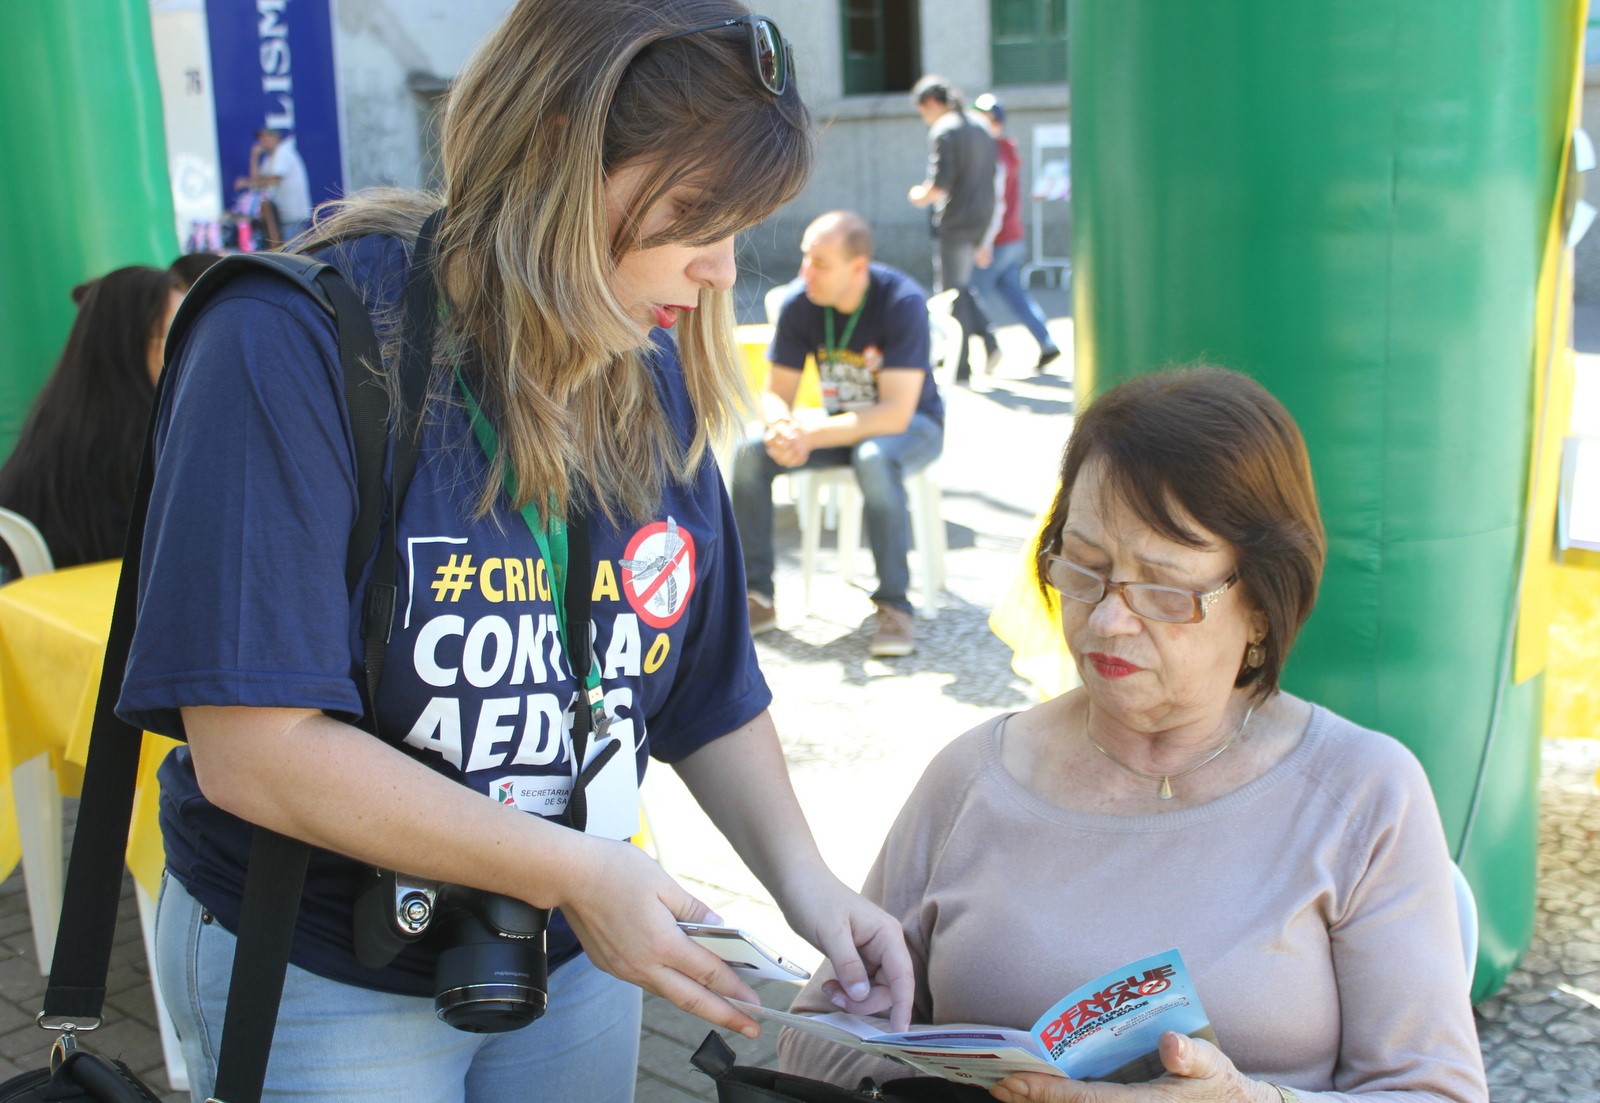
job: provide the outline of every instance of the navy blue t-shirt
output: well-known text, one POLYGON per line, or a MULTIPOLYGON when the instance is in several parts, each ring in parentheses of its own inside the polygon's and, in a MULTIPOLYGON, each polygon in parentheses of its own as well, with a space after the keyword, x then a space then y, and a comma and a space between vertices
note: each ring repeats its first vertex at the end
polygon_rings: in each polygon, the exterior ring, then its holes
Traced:
MULTIPOLYGON (((803 281, 795 280, 782 304, 768 353, 769 362, 800 369, 809 355, 815 358, 829 413, 836 413, 870 406, 878 402, 877 373, 884 368, 920 368, 925 374, 916 410, 943 425, 944 407, 933 378, 930 363, 930 329, 925 292, 912 278, 889 266, 874 262, 869 269, 869 288, 848 344, 829 355, 824 309, 807 299, 803 281)), ((834 311, 834 340, 842 343, 850 316, 834 311)))
MULTIPOLYGON (((118 712, 131 723, 174 734, 180 707, 237 705, 319 709, 346 719, 361 715, 359 601, 345 588, 346 543, 357 512, 354 455, 334 323, 311 299, 278 277, 239 276, 206 307, 176 353, 158 416, 156 480, 144 546, 138 624, 118 712)), ((488 465, 448 379, 428 407, 417 470, 398 517, 398 606, 375 710, 385 742, 491 799, 558 817, 573 773, 570 737, 576 688, 560 639, 546 569, 535 540, 503 491, 488 518, 471 517, 488 465)), ((730 507, 717 468, 708 458, 689 485, 670 484, 658 511, 647 518, 590 523, 595 648, 615 737, 636 754, 618 754, 589 793, 591 831, 632 819, 647 755, 674 762, 759 715, 771 701, 746 628, 742 569, 730 507)), ((251 829, 201 795, 186 746, 161 767, 161 819, 169 872, 228 929, 236 930, 251 829)), ((353 958, 350 905, 367 869, 337 855, 314 850, 291 960, 325 977, 389 991, 431 995, 433 952, 424 939, 384 971, 367 970, 353 958)), ((373 236, 326 254, 389 325, 406 264, 399 241, 373 236)), ((695 422, 675 349, 660 334, 649 368, 679 441, 688 442, 695 422)), ((579 952, 571 930, 557 914, 549 935, 552 965, 579 952)))

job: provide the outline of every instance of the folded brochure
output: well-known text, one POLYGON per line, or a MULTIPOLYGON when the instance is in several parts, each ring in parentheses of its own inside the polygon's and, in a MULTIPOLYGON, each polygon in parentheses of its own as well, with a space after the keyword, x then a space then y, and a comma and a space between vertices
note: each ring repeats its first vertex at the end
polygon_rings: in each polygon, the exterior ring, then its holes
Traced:
POLYGON ((884 1033, 885 1020, 839 1012, 808 1016, 736 1002, 752 1015, 866 1052, 896 1060, 921 1072, 988 1087, 1014 1072, 1042 1072, 1086 1080, 1107 1080, 1127 1083, 1154 1079, 1164 1072, 1158 1053, 1159 1037, 1168 1030, 1216 1041, 1180 954, 1174 949, 1136 961, 1075 989, 1045 1012, 1029 1031, 961 1023, 918 1028, 902 1033, 884 1033))

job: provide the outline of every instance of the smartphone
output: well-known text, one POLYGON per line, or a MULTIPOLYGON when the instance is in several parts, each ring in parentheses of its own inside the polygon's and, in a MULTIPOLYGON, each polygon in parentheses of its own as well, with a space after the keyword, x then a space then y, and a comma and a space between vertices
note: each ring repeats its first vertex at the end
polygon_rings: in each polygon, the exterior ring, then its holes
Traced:
POLYGON ((741 929, 680 921, 677 925, 692 939, 718 956, 745 978, 807 981, 812 974, 786 959, 741 929))

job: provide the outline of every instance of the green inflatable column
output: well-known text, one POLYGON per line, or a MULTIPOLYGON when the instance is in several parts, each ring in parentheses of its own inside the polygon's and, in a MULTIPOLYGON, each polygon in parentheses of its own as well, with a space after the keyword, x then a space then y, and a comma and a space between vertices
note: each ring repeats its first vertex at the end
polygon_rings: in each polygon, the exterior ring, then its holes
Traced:
POLYGON ((1436 792, 1449 844, 1477 892, 1482 936, 1475 996, 1493 992, 1527 947, 1532 931, 1537 830, 1537 746, 1542 678, 1511 685, 1509 654, 1533 420, 1535 289, 1566 134, 1579 0, 1533 4, 1520 0, 1354 0, 1332 5, 1259 0, 1179 4, 1163 0, 1073 1, 1071 8, 1075 318, 1080 392, 1092 392, 1165 365, 1202 359, 1252 373, 1288 405, 1307 435, 1331 546, 1322 594, 1287 671, 1287 688, 1407 743, 1423 761, 1436 792))
POLYGON ((0 389, 0 457, 8 453, 34 395, 51 370, 73 318, 70 290, 84 280, 132 263, 166 267, 178 252, 147 0, 12 0, 6 10, 12 61, 0 69, 0 100, 12 106, 0 115, 0 149, 5 149, 6 167, 0 174, 0 389))

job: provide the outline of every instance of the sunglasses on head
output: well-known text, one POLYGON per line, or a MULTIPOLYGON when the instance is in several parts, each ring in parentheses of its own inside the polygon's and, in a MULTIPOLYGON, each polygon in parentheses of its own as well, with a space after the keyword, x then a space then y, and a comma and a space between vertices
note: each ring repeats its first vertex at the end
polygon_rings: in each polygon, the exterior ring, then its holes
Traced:
POLYGON ((748 14, 740 17, 722 20, 663 36, 655 41, 666 41, 714 30, 742 26, 746 30, 755 75, 762 87, 775 96, 782 97, 789 86, 792 64, 792 50, 773 21, 765 16, 748 14))

